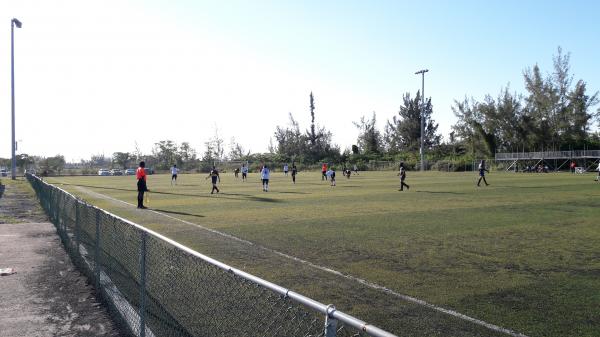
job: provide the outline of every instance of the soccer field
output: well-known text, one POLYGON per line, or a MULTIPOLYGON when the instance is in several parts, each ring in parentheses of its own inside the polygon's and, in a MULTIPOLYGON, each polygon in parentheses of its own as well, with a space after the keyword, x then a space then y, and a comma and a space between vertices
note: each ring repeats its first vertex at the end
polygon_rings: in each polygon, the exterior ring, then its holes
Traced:
POLYGON ((281 173, 272 173, 269 192, 262 192, 258 174, 250 173, 247 183, 233 177, 233 173, 222 174, 219 194, 210 195, 210 181, 200 174, 180 174, 178 186, 170 186, 170 175, 148 176, 148 186, 151 191, 148 206, 154 211, 136 209, 135 177, 69 177, 47 178, 50 182, 100 207, 152 229, 200 252, 326 303, 335 303, 338 308, 399 335, 422 336, 499 336, 504 334, 483 326, 484 322, 530 336, 599 336, 600 332, 600 187, 592 175, 493 173, 487 176, 490 186, 476 188, 477 175, 473 173, 408 172, 407 182, 411 187, 409 191, 398 192, 399 180, 395 172, 364 172, 347 179, 338 172, 337 187, 332 187, 315 172, 300 172, 295 185, 281 173), (440 307, 483 321, 477 323, 441 312, 440 307), (403 295, 428 302, 428 306, 417 303, 403 295), (244 240, 237 240, 206 229, 212 229, 244 240))

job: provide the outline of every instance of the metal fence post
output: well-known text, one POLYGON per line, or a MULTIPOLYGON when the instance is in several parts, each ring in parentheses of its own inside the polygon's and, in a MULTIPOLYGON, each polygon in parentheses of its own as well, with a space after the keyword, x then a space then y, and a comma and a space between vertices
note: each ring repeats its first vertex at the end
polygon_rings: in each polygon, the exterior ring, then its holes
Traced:
POLYGON ((77 254, 79 255, 80 251, 80 223, 79 200, 75 198, 75 241, 77 254))
POLYGON ((100 290, 99 289, 100 283, 100 259, 99 255, 100 251, 100 210, 97 208, 95 208, 96 212, 95 221, 96 228, 95 235, 95 250, 94 254, 95 268, 95 273, 96 289, 100 290))
POLYGON ((145 331, 146 323, 145 325, 146 287, 146 232, 142 231, 141 234, 140 260, 140 306, 139 310, 140 320, 140 337, 145 337, 145 331))
POLYGON ((337 329, 337 321, 336 319, 331 317, 331 314, 337 309, 331 303, 329 306, 328 304, 326 311, 325 326, 324 337, 336 337, 337 329))

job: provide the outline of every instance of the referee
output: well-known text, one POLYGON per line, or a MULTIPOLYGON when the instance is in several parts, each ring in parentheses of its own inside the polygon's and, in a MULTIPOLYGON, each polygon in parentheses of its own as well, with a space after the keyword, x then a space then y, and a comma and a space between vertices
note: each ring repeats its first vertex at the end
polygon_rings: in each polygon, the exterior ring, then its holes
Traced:
POLYGON ((136 172, 137 183, 138 197, 138 203, 137 208, 140 209, 144 209, 148 208, 143 205, 144 195, 145 192, 148 191, 146 181, 145 162, 141 161, 138 168, 136 172))

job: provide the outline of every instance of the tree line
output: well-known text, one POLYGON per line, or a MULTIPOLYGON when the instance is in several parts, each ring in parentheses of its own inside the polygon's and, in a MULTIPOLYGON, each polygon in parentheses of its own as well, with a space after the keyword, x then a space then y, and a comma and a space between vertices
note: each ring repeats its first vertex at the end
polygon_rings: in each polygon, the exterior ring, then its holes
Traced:
MULTIPOLYGON (((586 82, 581 79, 575 81, 570 71, 570 54, 565 54, 560 47, 553 59, 553 66, 550 72, 544 74, 537 64, 523 71, 525 93, 513 93, 507 84, 496 97, 488 94, 481 100, 466 97, 455 101, 451 108, 458 120, 445 140, 438 131, 438 125, 432 117, 433 107, 431 97, 423 100, 419 91, 412 95, 408 92, 403 95, 397 114, 387 121, 382 130, 378 129, 376 112, 364 116, 353 123, 357 132, 356 142, 349 144, 342 150, 339 145, 333 143, 331 131, 317 122, 318 107, 315 95, 311 92, 308 98, 307 111, 310 115, 310 125, 303 129, 290 112, 288 124, 276 127, 266 153, 251 153, 232 137, 227 144, 216 128, 213 136, 205 142, 204 152, 198 153, 187 141, 180 144, 170 140, 157 141, 149 154, 142 153, 137 145, 134 152, 116 152, 110 157, 95 155, 79 164, 85 167, 103 167, 126 168, 135 166, 138 161, 145 160, 149 167, 164 171, 174 164, 185 170, 208 170, 213 162, 224 160, 281 163, 286 162, 312 165, 322 162, 346 164, 359 164, 371 161, 405 161, 414 163, 418 161, 421 136, 421 108, 424 104, 424 144, 428 162, 493 157, 496 152, 508 152, 580 149, 585 148, 600 148, 600 134, 591 130, 600 117, 600 109, 592 110, 599 102, 599 92, 589 93, 586 82)), ((58 173, 66 167, 64 157, 60 155, 46 158, 21 154, 17 160, 17 165, 23 169, 32 165, 58 173)), ((0 159, 0 166, 10 166, 10 161, 0 159)))

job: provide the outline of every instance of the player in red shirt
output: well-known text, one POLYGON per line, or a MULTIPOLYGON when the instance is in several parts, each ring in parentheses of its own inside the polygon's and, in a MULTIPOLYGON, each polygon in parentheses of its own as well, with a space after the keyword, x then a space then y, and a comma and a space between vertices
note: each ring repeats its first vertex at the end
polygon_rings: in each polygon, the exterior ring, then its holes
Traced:
POLYGON ((136 171, 137 184, 138 196, 138 203, 137 208, 141 209, 145 209, 148 208, 143 205, 144 195, 145 192, 148 191, 146 181, 145 162, 141 161, 137 170, 136 171))
POLYGON ((322 180, 327 180, 327 163, 323 163, 322 166, 322 180))

